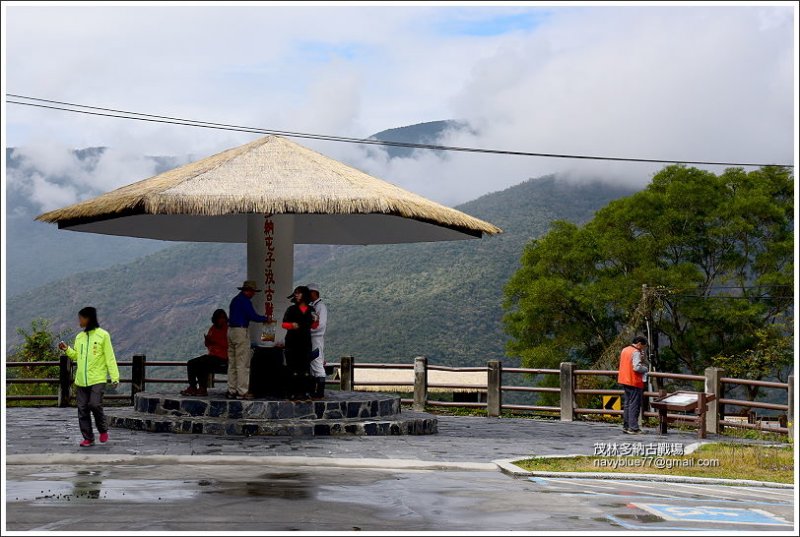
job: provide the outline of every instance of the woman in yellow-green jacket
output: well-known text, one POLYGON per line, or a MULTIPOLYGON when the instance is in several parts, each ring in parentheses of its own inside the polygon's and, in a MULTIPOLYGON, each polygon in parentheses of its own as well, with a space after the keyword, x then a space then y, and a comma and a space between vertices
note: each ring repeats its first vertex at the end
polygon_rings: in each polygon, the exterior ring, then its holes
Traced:
POLYGON ((119 384, 119 373, 109 333, 99 326, 96 309, 92 307, 85 307, 79 311, 78 315, 80 327, 84 329, 75 337, 74 348, 63 342, 59 342, 59 347, 69 358, 77 363, 75 382, 77 389, 76 395, 80 430, 84 439, 80 444, 81 448, 94 445, 94 437, 92 425, 92 414, 99 433, 99 439, 102 444, 108 441, 108 428, 102 405, 103 393, 109 376, 114 387, 119 384))

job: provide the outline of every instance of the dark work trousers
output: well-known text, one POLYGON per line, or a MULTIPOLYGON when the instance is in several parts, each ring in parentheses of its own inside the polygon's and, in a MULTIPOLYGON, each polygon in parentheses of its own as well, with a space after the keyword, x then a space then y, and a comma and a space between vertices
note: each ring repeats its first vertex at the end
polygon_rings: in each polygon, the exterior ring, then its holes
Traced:
POLYGON ((94 435, 92 427, 92 414, 94 417, 95 425, 100 433, 105 433, 108 429, 105 415, 102 406, 102 400, 105 387, 105 383, 101 383, 86 387, 76 386, 77 390, 76 397, 80 429, 84 439, 94 441, 94 435))
POLYGON ((642 404, 643 388, 633 387, 635 386, 622 385, 624 390, 623 399, 623 427, 626 429, 635 430, 639 430, 639 418, 642 404))
POLYGON ((208 375, 213 372, 221 374, 227 372, 227 361, 212 355, 204 355, 187 361, 187 367, 188 379, 190 387, 197 387, 198 385, 206 390, 208 382, 208 375))

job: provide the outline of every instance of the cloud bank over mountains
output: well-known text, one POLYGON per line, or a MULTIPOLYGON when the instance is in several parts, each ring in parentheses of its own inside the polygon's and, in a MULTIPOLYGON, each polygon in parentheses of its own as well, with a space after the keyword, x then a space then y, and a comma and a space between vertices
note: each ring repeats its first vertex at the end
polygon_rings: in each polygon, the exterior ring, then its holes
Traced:
MULTIPOLYGON (((467 121, 469 128, 447 130, 437 142, 442 144, 544 152, 654 158, 791 163, 795 144, 793 120, 793 8, 769 6, 519 8, 373 7, 368 8, 270 7, 8 7, 8 91, 62 100, 234 124, 360 137, 388 128, 441 119, 467 121)), ((45 211, 151 176, 167 164, 178 165, 249 141, 256 135, 100 118, 7 105, 7 138, 16 167, 8 168, 7 190, 19 199, 16 211, 45 211), (99 146, 109 149, 81 160, 72 149, 99 146), (165 163, 151 157, 175 157, 165 163)), ((381 148, 299 140, 313 148, 408 189, 450 205, 508 187, 527 178, 555 173, 566 179, 601 178, 621 184, 642 185, 662 166, 418 151, 407 157, 390 159, 381 148)))

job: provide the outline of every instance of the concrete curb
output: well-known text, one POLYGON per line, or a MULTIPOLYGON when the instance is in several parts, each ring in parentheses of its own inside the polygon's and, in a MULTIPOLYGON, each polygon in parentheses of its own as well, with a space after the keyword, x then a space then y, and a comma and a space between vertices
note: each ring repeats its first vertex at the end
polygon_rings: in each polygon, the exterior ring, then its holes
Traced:
POLYGON ((384 470, 393 470, 496 471, 498 466, 493 463, 428 461, 412 459, 342 458, 291 456, 223 456, 195 455, 133 455, 121 454, 117 455, 103 454, 18 454, 6 456, 6 465, 105 465, 115 464, 148 465, 160 464, 231 465, 302 466, 333 468, 354 468, 384 470))
MULTIPOLYGON (((697 484, 758 487, 780 489, 794 489, 794 484, 789 484, 749 480, 742 480, 669 475, 647 474, 602 472, 563 472, 527 471, 514 464, 515 459, 503 459, 493 461, 502 472, 513 477, 540 477, 605 480, 640 481, 697 484)), ((548 457, 544 456, 537 458, 565 458, 583 455, 557 455, 548 457)))

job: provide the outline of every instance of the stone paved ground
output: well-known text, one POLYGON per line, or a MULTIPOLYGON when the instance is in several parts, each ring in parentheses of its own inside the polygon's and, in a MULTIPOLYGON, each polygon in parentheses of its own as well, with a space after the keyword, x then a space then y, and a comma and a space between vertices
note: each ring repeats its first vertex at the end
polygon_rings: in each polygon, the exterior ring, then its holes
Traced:
POLYGON ((536 455, 565 454, 593 454, 595 442, 681 443, 687 445, 697 441, 695 433, 670 430, 669 436, 660 436, 650 429, 648 434, 640 436, 623 435, 619 425, 581 421, 568 423, 517 418, 499 418, 439 416, 439 434, 422 436, 355 437, 217 437, 206 435, 152 433, 111 428, 111 441, 105 445, 96 445, 89 450, 77 447, 80 439, 76 408, 7 408, 6 413, 7 454, 82 453, 89 451, 95 454, 169 455, 265 455, 360 458, 390 458, 461 462, 485 462, 536 455))

